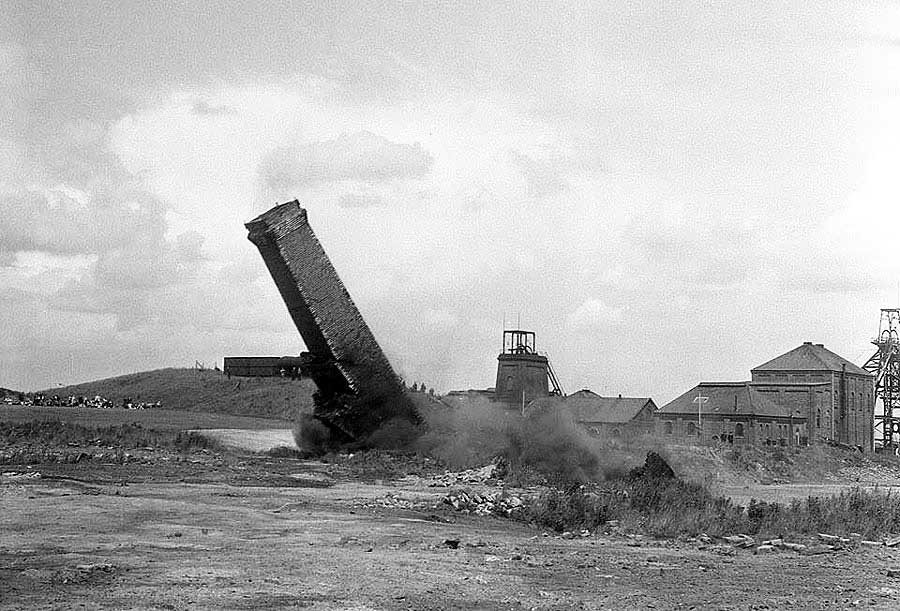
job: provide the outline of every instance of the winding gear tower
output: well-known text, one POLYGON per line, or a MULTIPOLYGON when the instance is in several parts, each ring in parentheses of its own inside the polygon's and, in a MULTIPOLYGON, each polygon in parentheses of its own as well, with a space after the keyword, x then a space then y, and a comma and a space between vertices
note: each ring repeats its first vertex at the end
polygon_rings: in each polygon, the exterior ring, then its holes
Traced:
POLYGON ((900 309, 881 309, 879 335, 871 342, 877 347, 877 351, 862 367, 875 376, 875 400, 881 400, 881 410, 876 409, 874 416, 875 435, 881 434, 883 449, 894 449, 900 440, 900 309))
POLYGON ((563 391, 546 355, 537 353, 535 347, 535 332, 520 330, 504 330, 502 351, 498 356, 498 365, 494 400, 513 405, 524 405, 535 399, 546 397, 552 394, 563 396, 563 391))

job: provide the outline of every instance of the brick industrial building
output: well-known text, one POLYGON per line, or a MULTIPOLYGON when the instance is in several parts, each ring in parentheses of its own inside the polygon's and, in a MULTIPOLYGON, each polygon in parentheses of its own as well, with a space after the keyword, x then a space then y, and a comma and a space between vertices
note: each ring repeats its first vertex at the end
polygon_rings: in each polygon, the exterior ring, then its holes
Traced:
POLYGON ((806 343, 751 370, 751 381, 728 383, 702 383, 665 405, 655 413, 657 434, 684 441, 715 440, 738 444, 773 444, 794 446, 828 442, 834 442, 853 446, 867 452, 873 450, 874 376, 820 344, 806 343))
POLYGON ((741 445, 808 445, 807 417, 804 411, 776 404, 754 387, 751 382, 703 382, 662 407, 655 414, 657 434, 669 439, 690 442, 700 440, 719 441, 741 445))

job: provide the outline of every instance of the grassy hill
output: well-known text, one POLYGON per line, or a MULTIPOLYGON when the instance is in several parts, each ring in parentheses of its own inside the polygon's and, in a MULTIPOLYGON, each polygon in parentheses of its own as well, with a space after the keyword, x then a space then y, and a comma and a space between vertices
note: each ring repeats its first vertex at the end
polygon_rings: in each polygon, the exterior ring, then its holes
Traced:
POLYGON ((168 410, 182 410, 292 420, 302 411, 311 411, 314 385, 310 380, 294 380, 278 378, 227 378, 224 373, 212 370, 204 370, 169 368, 137 373, 42 391, 44 394, 64 396, 90 396, 100 395, 119 405, 126 398, 134 402, 162 402, 161 408, 168 410))

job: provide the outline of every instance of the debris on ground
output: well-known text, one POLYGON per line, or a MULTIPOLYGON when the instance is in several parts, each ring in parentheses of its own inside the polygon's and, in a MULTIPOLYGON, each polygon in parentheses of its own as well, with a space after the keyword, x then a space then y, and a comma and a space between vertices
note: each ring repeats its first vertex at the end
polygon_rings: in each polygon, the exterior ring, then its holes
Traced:
POLYGON ((56 571, 52 577, 52 581, 59 584, 74 585, 83 584, 101 579, 105 579, 113 575, 118 570, 115 565, 108 563, 94 563, 90 564, 81 564, 56 571))
POLYGON ((430 487, 448 487, 466 484, 470 485, 479 484, 488 484, 502 479, 506 475, 506 470, 501 463, 494 463, 478 468, 455 472, 447 471, 443 474, 434 476, 424 481, 430 487))
POLYGON ((24 480, 39 479, 42 475, 36 471, 22 472, 8 471, 0 474, 0 480, 9 481, 19 481, 24 480))
POLYGON ((482 493, 471 491, 459 490, 444 496, 443 502, 457 510, 474 513, 478 515, 497 515, 505 517, 509 517, 522 509, 524 502, 522 498, 511 494, 504 490, 482 493))
POLYGON ((784 541, 781 537, 762 541, 758 546, 751 536, 743 534, 723 536, 722 539, 737 548, 753 548, 754 554, 768 553, 778 551, 791 551, 806 555, 811 555, 827 553, 840 549, 842 545, 849 543, 850 539, 837 537, 833 539, 827 538, 822 539, 832 542, 834 544, 817 543, 809 545, 784 541))
POLYGON ((839 543, 844 544, 849 543, 850 539, 831 534, 819 533, 818 536, 819 539, 826 543, 833 544, 839 543))
POLYGON ((747 548, 755 546, 755 540, 747 534, 738 534, 736 535, 730 535, 722 537, 722 539, 736 547, 747 548))
POLYGON ((370 509, 379 509, 383 508, 398 509, 424 509, 431 508, 432 504, 425 501, 414 501, 404 497, 397 493, 389 492, 382 497, 368 500, 356 503, 355 506, 370 509))

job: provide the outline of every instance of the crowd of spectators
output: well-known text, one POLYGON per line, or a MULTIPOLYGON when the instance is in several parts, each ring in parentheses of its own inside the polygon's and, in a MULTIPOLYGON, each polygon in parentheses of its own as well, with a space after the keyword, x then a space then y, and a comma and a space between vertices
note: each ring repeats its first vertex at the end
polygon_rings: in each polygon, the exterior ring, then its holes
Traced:
POLYGON ((135 402, 128 398, 123 398, 119 404, 110 399, 97 395, 92 398, 84 396, 71 395, 67 397, 61 397, 57 395, 46 395, 42 393, 21 393, 16 395, 7 395, 2 401, 7 405, 13 405, 59 407, 83 407, 105 409, 117 408, 128 409, 137 409, 160 408, 162 402, 135 402))

